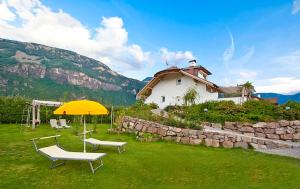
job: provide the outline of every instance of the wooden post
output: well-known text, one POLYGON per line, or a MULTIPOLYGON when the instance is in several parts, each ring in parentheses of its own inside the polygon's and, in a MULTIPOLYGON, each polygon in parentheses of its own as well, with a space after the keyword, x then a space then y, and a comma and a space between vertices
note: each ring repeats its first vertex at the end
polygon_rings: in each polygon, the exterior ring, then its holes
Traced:
POLYGON ((110 129, 112 129, 113 121, 113 107, 112 105, 111 112, 111 125, 110 129))

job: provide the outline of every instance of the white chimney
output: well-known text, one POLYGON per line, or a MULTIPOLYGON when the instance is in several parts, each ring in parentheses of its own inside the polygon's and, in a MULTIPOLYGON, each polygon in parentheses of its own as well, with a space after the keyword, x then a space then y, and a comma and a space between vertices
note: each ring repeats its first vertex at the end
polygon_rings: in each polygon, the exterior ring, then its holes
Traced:
POLYGON ((189 62, 189 66, 192 67, 196 66, 196 60, 190 60, 189 62))

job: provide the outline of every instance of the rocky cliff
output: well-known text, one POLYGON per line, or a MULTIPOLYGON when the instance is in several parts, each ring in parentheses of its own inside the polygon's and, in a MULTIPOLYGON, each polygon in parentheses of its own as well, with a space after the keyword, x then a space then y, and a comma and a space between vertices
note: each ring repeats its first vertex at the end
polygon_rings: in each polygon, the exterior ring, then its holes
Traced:
POLYGON ((45 99, 66 100, 80 98, 90 98, 101 101, 107 104, 127 105, 134 102, 136 93, 145 83, 134 79, 128 78, 115 72, 101 62, 78 54, 74 52, 33 43, 27 43, 3 39, 0 38, 0 95, 23 95, 34 98, 45 99))

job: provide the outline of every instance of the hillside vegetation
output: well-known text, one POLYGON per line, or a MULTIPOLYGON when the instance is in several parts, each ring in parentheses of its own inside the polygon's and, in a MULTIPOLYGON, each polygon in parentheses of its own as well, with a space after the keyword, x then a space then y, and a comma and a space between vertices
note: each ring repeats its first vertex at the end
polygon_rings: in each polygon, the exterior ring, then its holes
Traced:
POLYGON ((33 43, 27 43, 3 39, 0 38, 0 95, 5 96, 12 96, 19 95, 34 98, 52 100, 84 98, 94 99, 100 101, 105 104, 124 105, 128 105, 135 102, 135 96, 137 92, 146 83, 123 76, 113 71, 106 65, 98 61, 78 54, 74 52, 33 43))

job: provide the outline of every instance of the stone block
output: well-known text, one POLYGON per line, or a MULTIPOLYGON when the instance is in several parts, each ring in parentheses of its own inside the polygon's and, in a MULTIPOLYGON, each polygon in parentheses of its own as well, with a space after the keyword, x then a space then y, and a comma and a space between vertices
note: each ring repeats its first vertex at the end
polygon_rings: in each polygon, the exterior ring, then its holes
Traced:
POLYGON ((262 128, 266 127, 267 124, 264 122, 259 122, 255 124, 252 126, 255 128, 262 128))
POLYGON ((273 149, 278 148, 278 145, 276 143, 267 141, 266 140, 265 144, 268 150, 269 149, 273 149))
POLYGON ((275 131, 276 134, 281 134, 279 135, 286 134, 286 128, 282 127, 281 128, 277 128, 275 131))
POLYGON ((256 149, 267 149, 266 145, 262 145, 253 143, 248 144, 253 148, 256 149))
POLYGON ((174 136, 177 135, 174 131, 170 130, 169 129, 166 133, 166 135, 170 136, 174 136))
POLYGON ((211 127, 219 129, 222 129, 222 124, 220 123, 213 123, 212 122, 211 127))
POLYGON ((182 131, 181 131, 184 137, 185 136, 189 136, 189 129, 182 129, 182 131))
POLYGON ((279 127, 279 123, 277 122, 271 122, 267 123, 267 126, 265 127, 272 129, 278 128, 279 127))
POLYGON ((247 143, 251 143, 252 139, 251 141, 251 137, 243 136, 240 138, 243 140, 240 140, 247 143))
POLYGON ((197 135, 197 130, 189 130, 189 134, 190 136, 192 135, 196 136, 194 135, 197 135))
POLYGON ((294 120, 296 121, 292 121, 292 125, 295 126, 300 126, 300 120, 294 120))
POLYGON ((183 130, 180 128, 174 127, 172 130, 177 133, 181 132, 183 130))
POLYGON ((290 125, 289 121, 285 120, 281 120, 278 122, 280 126, 285 127, 290 125))
POLYGON ((176 141, 178 144, 181 140, 181 137, 176 136, 178 137, 176 137, 176 141))
POLYGON ((141 124, 136 124, 135 128, 137 131, 141 131, 143 127, 143 125, 141 124))
POLYGON ((299 140, 300 138, 300 133, 296 133, 298 134, 293 134, 293 139, 299 140))
POLYGON ((165 129, 161 128, 158 129, 158 134, 162 136, 166 136, 167 132, 165 129))
POLYGON ((294 134, 295 133, 295 129, 291 127, 287 127, 287 128, 286 132, 290 134, 294 134))
POLYGON ((167 136, 163 137, 164 140, 169 141, 175 141, 177 139, 174 137, 170 136, 167 136))
POLYGON ((265 144, 265 140, 262 140, 258 139, 257 142, 257 144, 262 145, 264 145, 265 144))
POLYGON ((205 145, 208 146, 212 146, 212 140, 214 139, 206 138, 205 141, 205 145))
POLYGON ((185 144, 189 144, 190 142, 190 141, 189 137, 182 137, 180 141, 181 143, 185 144))
POLYGON ((244 133, 244 135, 252 137, 256 136, 253 134, 255 133, 244 133))
POLYGON ((212 142, 212 146, 215 147, 219 147, 220 145, 220 144, 219 140, 213 139, 212 142))
POLYGON ((222 143, 222 146, 225 148, 233 148, 233 142, 226 140, 222 143))
POLYGON ((274 134, 275 133, 275 129, 264 129, 264 133, 267 134, 274 134))
POLYGON ((224 127, 224 128, 232 130, 236 130, 235 123, 236 122, 225 122, 224 127))
POLYGON ((254 131, 255 130, 251 127, 242 127, 238 129, 240 130, 238 131, 249 133, 253 133, 254 131))
POLYGON ((280 140, 278 139, 280 138, 279 135, 275 134, 266 134, 267 138, 272 139, 280 140))
POLYGON ((201 144, 202 140, 200 139, 190 139, 190 144, 193 145, 197 145, 201 144))
POLYGON ((256 131, 254 132, 263 133, 264 131, 264 129, 259 127, 260 128, 255 128, 254 130, 256 131))
POLYGON ((251 142, 254 143, 258 143, 258 139, 254 138, 252 138, 251 142))
POLYGON ((248 143, 242 142, 236 142, 235 144, 234 142, 234 147, 237 148, 241 148, 248 149, 249 147, 248 143))
POLYGON ((282 134, 284 135, 280 135, 280 138, 284 140, 292 140, 293 138, 293 134, 282 134))
POLYGON ((255 136, 261 138, 265 138, 267 136, 263 133, 255 133, 255 136))

